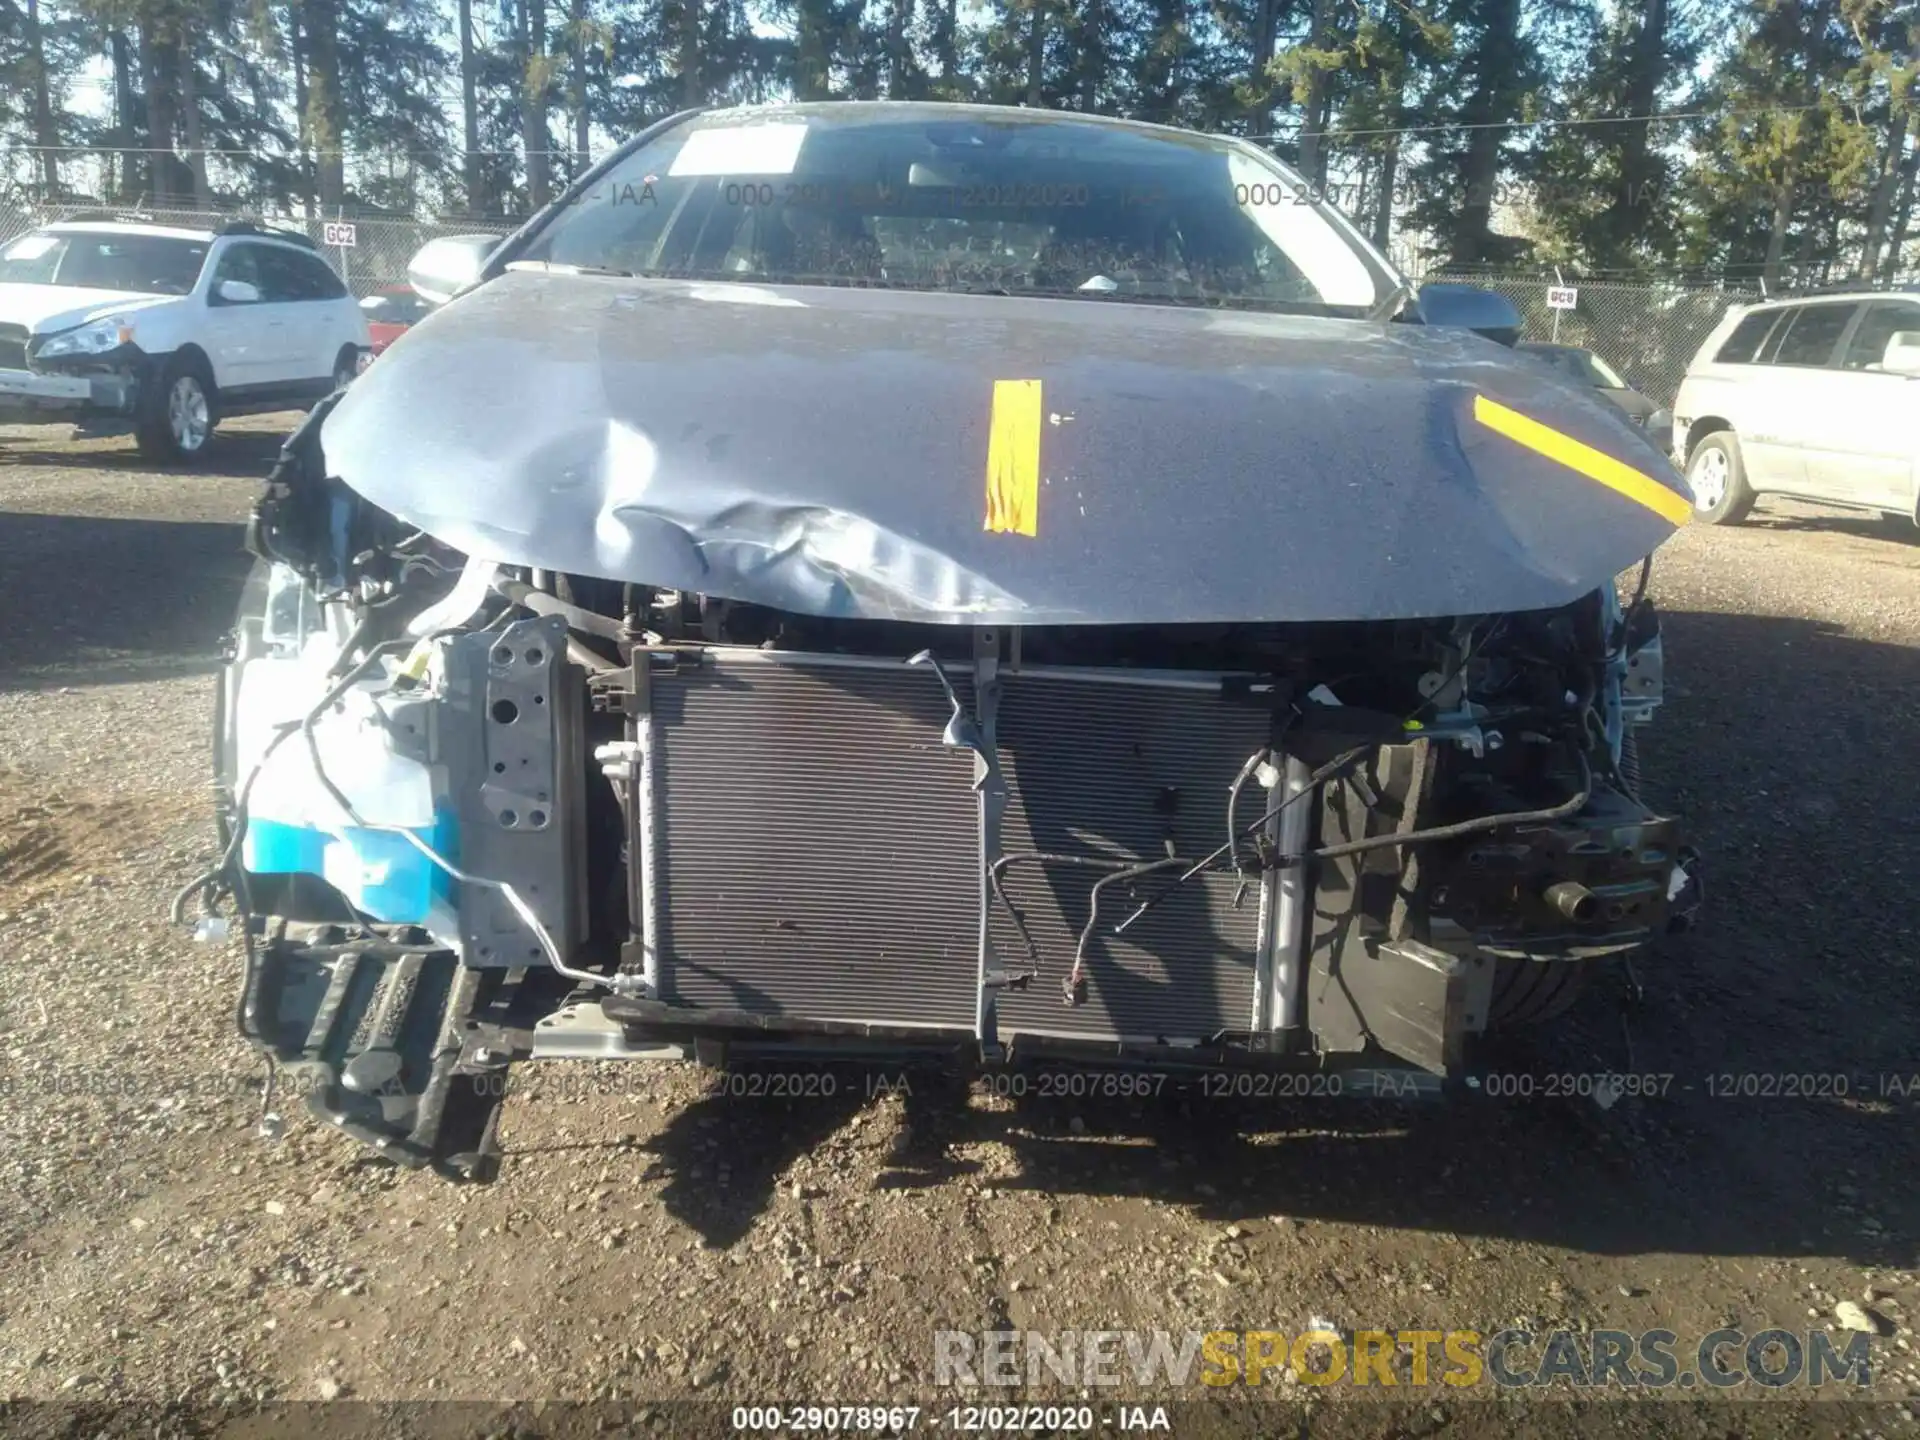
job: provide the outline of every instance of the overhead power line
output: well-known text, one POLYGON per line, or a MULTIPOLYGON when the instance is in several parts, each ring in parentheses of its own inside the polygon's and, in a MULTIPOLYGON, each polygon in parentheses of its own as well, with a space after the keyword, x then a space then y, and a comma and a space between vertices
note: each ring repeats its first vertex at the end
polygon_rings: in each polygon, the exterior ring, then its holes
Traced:
MULTIPOLYGON (((1824 108, 1820 103, 1796 106, 1766 106, 1744 111, 1659 112, 1651 114, 1549 119, 1526 121, 1466 122, 1415 126, 1371 128, 1333 129, 1311 132, 1324 139, 1461 132, 1490 129, 1519 130, 1613 125, 1652 124, 1689 120, 1719 118, 1724 115, 1740 119, 1768 115, 1800 114, 1824 108)), ((1245 137, 1256 140, 1294 139, 1308 132, 1304 121, 1295 121, 1295 129, 1245 137)))
MULTIPOLYGON (((90 145, 70 144, 44 146, 24 143, 0 145, 0 152, 9 151, 21 153, 64 153, 85 155, 132 154, 166 155, 182 159, 192 155, 238 157, 273 160, 294 160, 335 156, 350 158, 418 158, 448 159, 466 155, 519 157, 525 153, 520 148, 465 151, 456 148, 396 150, 374 147, 357 149, 337 148, 316 148, 270 151, 257 148, 198 146, 140 146, 121 144, 109 140, 90 145)), ((578 153, 570 147, 555 147, 533 152, 551 157, 568 157, 578 153)))

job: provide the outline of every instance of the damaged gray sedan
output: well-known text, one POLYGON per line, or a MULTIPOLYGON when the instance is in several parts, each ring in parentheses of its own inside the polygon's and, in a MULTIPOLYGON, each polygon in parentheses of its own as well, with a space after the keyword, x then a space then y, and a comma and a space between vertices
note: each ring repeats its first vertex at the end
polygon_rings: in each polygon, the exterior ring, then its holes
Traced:
POLYGON ((1697 890, 1675 823, 1638 799, 1635 731, 1660 703, 1661 651, 1645 565, 1691 507, 1669 463, 1606 404, 1511 356, 1519 321, 1498 298, 1456 286, 1413 287, 1292 172, 1249 143, 1091 117, 925 104, 825 104, 676 116, 635 139, 507 240, 437 241, 416 260, 415 286, 443 304, 290 438, 250 530, 257 567, 221 686, 222 863, 187 893, 236 907, 248 954, 242 1028, 329 1122, 399 1161, 471 1175, 489 1167, 504 1069, 527 1057, 748 1056, 1463 1076, 1475 1037, 1563 1010, 1594 966, 1685 919, 1697 890), (1612 578, 1642 564, 1624 603, 1612 578))

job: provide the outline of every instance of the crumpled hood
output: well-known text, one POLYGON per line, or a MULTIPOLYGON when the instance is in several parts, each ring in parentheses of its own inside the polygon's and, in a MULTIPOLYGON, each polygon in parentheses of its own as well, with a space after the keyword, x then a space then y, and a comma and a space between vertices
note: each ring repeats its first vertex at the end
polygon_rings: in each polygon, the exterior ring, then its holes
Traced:
POLYGON ((68 286, 15 283, 0 284, 0 323, 21 324, 36 334, 53 333, 111 314, 121 314, 183 298, 179 296, 68 286))
POLYGON ((820 287, 774 287, 511 272, 464 296, 404 334, 338 404, 321 433, 328 469, 369 500, 463 551, 489 559, 689 590, 806 614, 992 624, 1240 622, 1413 617, 1539 608, 1571 602, 1648 553, 1686 516, 1683 482, 1638 430, 1601 399, 1566 389, 1479 336, 1422 327, 1093 301, 820 287))

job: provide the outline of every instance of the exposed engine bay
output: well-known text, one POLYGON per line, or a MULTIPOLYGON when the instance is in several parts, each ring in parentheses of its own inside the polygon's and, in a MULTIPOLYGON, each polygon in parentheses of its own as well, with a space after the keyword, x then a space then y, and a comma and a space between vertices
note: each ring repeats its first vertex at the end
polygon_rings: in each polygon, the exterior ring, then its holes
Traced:
POLYGON ((476 1174, 488 1164, 500 1074, 515 1058, 758 1051, 1193 1066, 1394 1066, 1458 1076, 1475 1036, 1564 1010, 1597 959, 1632 951, 1692 914, 1699 888, 1676 824, 1639 800, 1636 731, 1661 703, 1661 645, 1645 575, 1624 602, 1610 581, 1553 609, 1430 618, 1248 624, 976 625, 800 613, 700 593, 490 561, 458 552, 330 478, 318 442, 325 406, 289 441, 249 534, 258 557, 221 691, 222 862, 187 891, 212 911, 230 894, 249 956, 242 1026, 330 1122, 397 1159, 476 1174))

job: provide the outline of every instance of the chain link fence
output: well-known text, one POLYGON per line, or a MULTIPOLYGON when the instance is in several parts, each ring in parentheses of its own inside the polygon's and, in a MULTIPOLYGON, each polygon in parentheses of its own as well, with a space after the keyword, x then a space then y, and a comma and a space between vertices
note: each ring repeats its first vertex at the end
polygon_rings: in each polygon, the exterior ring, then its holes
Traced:
MULTIPOLYGON (((1761 298, 1756 291, 1731 288, 1570 280, 1578 295, 1573 310, 1555 310, 1548 305, 1548 293, 1559 281, 1494 273, 1448 274, 1441 278, 1484 286, 1512 299, 1525 321, 1525 339, 1578 345, 1595 351, 1655 402, 1670 407, 1690 359, 1729 306, 1761 298)), ((40 204, 0 194, 0 243, 36 226, 82 215, 110 215, 190 228, 214 229, 238 219, 304 232, 319 246, 357 296, 405 283, 408 260, 426 241, 439 236, 487 230, 506 234, 517 221, 428 220, 392 217, 352 216, 353 246, 326 245, 328 221, 273 214, 172 209, 131 211, 40 204)))
POLYGON ((1515 304, 1525 322, 1524 339, 1574 345, 1594 351, 1653 402, 1670 408, 1693 355, 1730 306, 1751 303, 1763 298, 1758 290, 1665 284, 1636 284, 1514 277, 1510 274, 1448 274, 1443 279, 1478 285, 1504 295, 1515 304), (1560 287, 1575 291, 1575 308, 1563 310, 1549 307, 1549 292, 1560 287))

